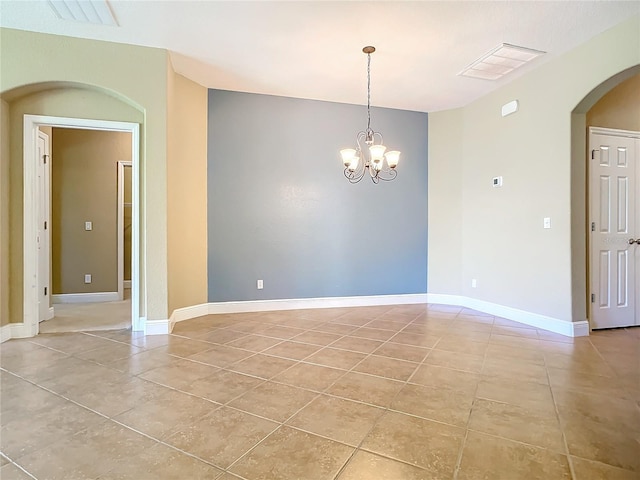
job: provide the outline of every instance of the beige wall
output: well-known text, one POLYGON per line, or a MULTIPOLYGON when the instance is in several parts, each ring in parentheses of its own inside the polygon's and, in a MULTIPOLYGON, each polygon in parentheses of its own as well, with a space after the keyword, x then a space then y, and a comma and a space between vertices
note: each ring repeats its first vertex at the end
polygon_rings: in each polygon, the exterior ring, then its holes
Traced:
POLYGON ((9 303, 9 270, 10 266, 9 259, 9 176, 10 178, 9 169, 9 137, 10 125, 9 104, 3 100, 0 100, 0 327, 10 322, 9 303))
POLYGON ((168 219, 168 259, 169 313, 178 308, 207 303, 207 89, 175 73, 170 67, 167 72, 168 80, 168 163, 167 167, 168 219))
POLYGON ((572 258, 580 257, 579 278, 585 276, 586 263, 579 251, 579 239, 584 243, 584 222, 571 222, 585 213, 572 210, 572 196, 585 198, 585 182, 572 185, 572 176, 584 175, 584 155, 581 163, 572 163, 572 112, 584 97, 609 78, 640 63, 640 17, 636 16, 560 57, 554 59, 455 113, 437 112, 429 116, 429 140, 430 212, 439 206, 446 209, 451 201, 448 191, 438 187, 431 189, 434 184, 459 185, 462 191, 461 207, 454 206, 450 216, 438 215, 429 218, 429 268, 441 276, 430 275, 429 292, 461 295, 563 320, 585 320, 585 308, 574 309, 574 296, 583 306, 584 288, 575 278, 576 271, 572 270, 572 258), (501 105, 516 99, 521 103, 519 113, 501 118, 501 105), (458 228, 461 232, 460 258, 446 242, 451 238, 455 245, 458 228), (457 140, 443 141, 442 132, 462 132, 457 140), (503 188, 492 188, 491 178, 503 175, 503 188), (552 229, 542 229, 544 217, 551 217, 552 229), (471 288, 471 278, 477 279, 477 288, 471 288))
POLYGON ((587 126, 594 126, 635 131, 640 131, 640 73, 621 83, 604 96, 587 112, 586 119, 587 126))
POLYGON ((118 291, 117 222, 118 161, 131 161, 131 133, 62 128, 53 128, 52 168, 52 294, 114 292, 118 291), (84 274, 92 274, 92 283, 84 284, 84 274), (86 231, 84 227, 87 221, 92 221, 92 231, 86 231))
POLYGON ((22 322, 22 113, 136 122, 141 124, 141 206, 140 210, 141 252, 141 315, 151 319, 168 319, 167 255, 167 139, 167 75, 168 55, 165 50, 7 29, 0 29, 2 52, 0 59, 0 91, 3 99, 11 105, 11 215, 12 219, 9 255, 11 259, 10 282, 10 321, 22 322), (26 97, 30 100, 28 108, 22 100, 26 97), (54 87, 83 87, 50 90, 54 87))

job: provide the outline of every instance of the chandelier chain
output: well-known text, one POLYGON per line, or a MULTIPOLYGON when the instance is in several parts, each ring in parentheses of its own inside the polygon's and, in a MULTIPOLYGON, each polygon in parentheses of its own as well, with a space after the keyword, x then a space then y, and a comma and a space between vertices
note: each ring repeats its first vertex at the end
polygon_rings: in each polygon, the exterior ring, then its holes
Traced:
POLYGON ((368 117, 367 132, 370 132, 371 128, 370 125, 371 121, 370 108, 370 99, 371 95, 370 90, 370 71, 371 55, 369 52, 367 55, 367 113, 368 117))

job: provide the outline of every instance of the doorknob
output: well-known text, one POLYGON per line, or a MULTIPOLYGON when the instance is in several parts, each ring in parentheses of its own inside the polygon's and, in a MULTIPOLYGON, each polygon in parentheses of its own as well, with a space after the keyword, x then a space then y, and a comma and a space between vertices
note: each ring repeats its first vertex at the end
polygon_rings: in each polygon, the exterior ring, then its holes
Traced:
POLYGON ((628 241, 629 245, 634 245, 632 244, 637 243, 639 246, 640 244, 640 238, 639 238, 636 240, 635 240, 632 238, 631 237, 628 241))

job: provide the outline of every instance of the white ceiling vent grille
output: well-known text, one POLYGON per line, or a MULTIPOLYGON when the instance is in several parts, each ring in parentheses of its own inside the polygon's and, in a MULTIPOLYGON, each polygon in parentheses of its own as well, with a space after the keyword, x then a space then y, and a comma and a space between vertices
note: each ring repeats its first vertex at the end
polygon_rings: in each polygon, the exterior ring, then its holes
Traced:
POLYGON ((119 26, 106 0, 49 0, 49 4, 55 13, 60 19, 100 25, 119 26))
POLYGON ((488 80, 496 80, 538 57, 546 52, 536 50, 504 43, 490 51, 461 71, 459 75, 488 80))

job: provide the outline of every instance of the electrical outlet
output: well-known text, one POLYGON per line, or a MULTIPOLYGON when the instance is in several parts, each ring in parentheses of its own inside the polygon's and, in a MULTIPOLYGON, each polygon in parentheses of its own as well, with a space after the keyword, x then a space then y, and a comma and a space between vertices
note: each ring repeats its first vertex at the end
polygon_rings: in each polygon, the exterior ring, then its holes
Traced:
POLYGON ((471 282, 471 286, 472 288, 476 288, 477 286, 477 281, 476 279, 472 279, 471 282))
POLYGON ((92 275, 90 274, 85 274, 84 277, 84 282, 85 284, 89 284, 92 283, 92 275))
POLYGON ((547 229, 551 228, 551 218, 549 217, 544 217, 543 222, 543 228, 547 229))
POLYGON ((85 231, 91 231, 92 229, 92 222, 90 221, 86 221, 85 224, 85 231))
POLYGON ((257 281, 257 289, 263 289, 264 287, 263 282, 264 281, 260 279, 258 280, 257 281))

